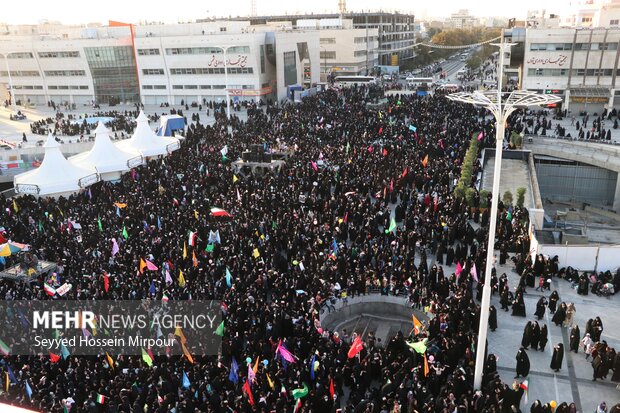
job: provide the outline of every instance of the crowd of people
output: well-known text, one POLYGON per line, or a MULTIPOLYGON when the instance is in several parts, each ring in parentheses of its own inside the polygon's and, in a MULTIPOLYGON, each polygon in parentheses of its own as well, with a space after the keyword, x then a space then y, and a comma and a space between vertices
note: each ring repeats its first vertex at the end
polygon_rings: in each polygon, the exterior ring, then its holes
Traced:
POLYGON ((57 112, 54 118, 50 117, 33 122, 30 125, 31 133, 39 135, 46 135, 51 133, 55 136, 59 135, 70 136, 81 136, 90 135, 95 126, 87 122, 86 117, 108 117, 114 119, 105 125, 115 133, 130 135, 135 127, 134 119, 138 116, 138 111, 126 111, 98 111, 92 114, 86 115, 78 115, 68 114, 66 115, 62 112, 57 112))
MULTIPOLYGON (((225 324, 219 356, 156 357, 151 367, 141 357, 117 356, 112 367, 107 356, 71 356, 52 361, 48 356, 3 356, 0 366, 3 379, 9 367, 14 374, 0 400, 48 412, 287 412, 334 411, 342 408, 346 413, 411 412, 519 412, 524 389, 520 382, 504 383, 498 375, 495 357, 489 350, 481 391, 472 388, 486 252, 487 211, 482 214, 480 230, 470 224, 472 209, 452 193, 470 140, 480 136, 481 147, 493 144, 494 126, 484 110, 453 103, 442 97, 393 96, 383 108, 369 108, 363 87, 339 91, 331 90, 304 99, 302 103, 248 108, 247 123, 218 109, 214 125, 190 124, 181 148, 166 158, 150 160, 115 183, 99 183, 69 198, 39 199, 28 196, 4 201, 0 214, 7 238, 27 243, 42 259, 58 263, 56 278, 74 287, 60 299, 77 300, 166 300, 213 299, 221 301, 225 324), (366 335, 359 356, 347 357, 355 336, 345 337, 320 325, 321 305, 330 299, 366 294, 372 286, 381 286, 388 294, 406 293, 414 307, 427 311, 431 320, 420 329, 398 333, 383 344, 366 335), (293 152, 278 174, 234 175, 229 166, 250 144, 290 148, 293 152), (171 282, 157 272, 137 272, 143 257, 175 274, 171 282), (280 342, 296 359, 287 363, 274 354, 280 342), (215 219, 208 213, 213 206, 230 212, 230 220, 215 219), (245 360, 267 360, 257 365, 254 378, 247 377, 245 360), (443 271, 444 255, 447 266, 457 262, 462 270, 449 274, 443 271), (411 351, 409 343, 425 343, 426 352, 411 351), (196 235, 193 245, 186 244, 190 231, 196 235), (217 243, 210 236, 211 231, 220 231, 217 243)), ((525 316, 523 295, 532 265, 528 260, 527 210, 500 203, 497 242, 504 264, 509 253, 516 254, 523 285, 511 298, 506 273, 489 281, 518 315, 525 316)), ((30 285, 0 280, 0 296, 7 300, 52 299, 44 290, 44 278, 30 285)), ((537 401, 530 410, 534 413, 550 412, 555 406, 537 401)), ((56 118, 47 127, 62 129, 67 121, 56 118)), ((562 365, 560 348, 551 367, 562 365)), ((540 335, 536 343, 523 344, 545 348, 540 335)), ((569 400, 556 408, 569 412, 569 400)), ((129 133, 130 123, 116 125, 129 133)), ((189 353, 197 346, 188 339, 189 353)), ((597 348, 597 358, 607 352, 597 348)), ((16 332, 25 328, 16 321, 16 332)))

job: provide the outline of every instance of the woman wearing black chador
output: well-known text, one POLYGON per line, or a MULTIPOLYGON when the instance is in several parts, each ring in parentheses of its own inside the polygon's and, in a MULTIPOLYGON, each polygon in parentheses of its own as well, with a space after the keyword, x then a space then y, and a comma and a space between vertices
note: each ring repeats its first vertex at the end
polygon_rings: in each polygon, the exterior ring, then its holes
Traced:
POLYGON ((556 371, 557 373, 561 368, 564 354, 563 343, 559 343, 554 346, 554 348, 553 353, 550 365, 550 368, 556 371))
POLYGON ((516 368, 516 374, 515 378, 525 377, 529 374, 530 368, 530 361, 526 351, 523 347, 517 352, 516 358, 517 363, 516 368))

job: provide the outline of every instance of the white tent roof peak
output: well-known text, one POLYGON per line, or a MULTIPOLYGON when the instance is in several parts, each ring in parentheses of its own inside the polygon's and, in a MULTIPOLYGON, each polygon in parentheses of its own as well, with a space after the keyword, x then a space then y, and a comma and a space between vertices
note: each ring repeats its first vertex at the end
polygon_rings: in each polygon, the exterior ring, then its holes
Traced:
POLYGON ((144 122, 148 123, 148 119, 147 117, 142 110, 141 110, 138 117, 136 119, 137 122, 142 123, 140 122, 144 122))
POLYGON ((104 122, 100 121, 99 120, 98 125, 94 132, 97 136, 100 134, 109 133, 110 131, 104 124, 104 122))
POLYGON ((60 145, 55 139, 52 133, 49 133, 48 136, 47 140, 44 146, 44 148, 56 148, 60 147, 60 145))

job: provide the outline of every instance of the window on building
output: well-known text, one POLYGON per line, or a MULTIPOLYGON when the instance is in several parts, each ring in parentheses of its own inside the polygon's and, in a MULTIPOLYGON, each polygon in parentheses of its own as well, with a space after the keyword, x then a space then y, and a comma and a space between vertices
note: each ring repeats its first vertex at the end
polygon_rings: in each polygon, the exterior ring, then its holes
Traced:
POLYGON ((183 85, 172 85, 172 89, 183 89, 183 85))
MULTIPOLYGON (((12 77, 39 77, 40 73, 37 71, 15 71, 11 70, 10 73, 12 77)), ((6 71, 0 71, 0 77, 8 77, 8 72, 6 71)))
POLYGON ((12 52, 14 53, 9 53, 7 56, 8 59, 25 59, 32 58, 34 57, 32 53, 30 52, 12 52))
POLYGON ((160 54, 160 50, 156 48, 149 48, 145 49, 137 49, 137 54, 140 55, 144 56, 147 55, 158 55, 160 54))
POLYGON ((200 89, 211 89, 211 85, 200 85, 200 89))
POLYGON ((242 89, 247 90, 251 90, 253 89, 253 85, 242 85, 242 89))
POLYGON ((320 44, 334 44, 336 43, 336 39, 334 38, 320 38, 320 44))
POLYGON ((88 90, 89 88, 89 86, 87 85, 80 85, 79 88, 81 90, 88 90))
POLYGON ((321 51, 320 54, 320 58, 323 59, 336 59, 336 52, 334 51, 321 51))
POLYGON ((226 70, 228 70, 228 74, 253 74, 253 68, 249 67, 242 68, 230 67, 226 70))
POLYGON ((158 90, 165 89, 166 89, 166 85, 153 85, 154 87, 154 89, 160 89, 158 90))
POLYGON ((171 68, 169 70, 171 75, 194 75, 215 74, 224 74, 224 68, 171 68))
POLYGON ((164 75, 164 69, 142 69, 143 75, 164 75))
POLYGON ((48 52, 38 52, 38 56, 41 58, 79 58, 80 56, 79 51, 50 51, 48 52))
POLYGON ((264 45, 260 45, 260 60, 261 74, 264 74, 265 72, 265 50, 264 45))
POLYGON ((584 23, 591 23, 592 21, 592 17, 582 17, 581 22, 584 23))
POLYGON ((153 85, 147 85, 143 84, 142 87, 142 89, 147 90, 151 90, 153 89, 153 85))
POLYGON ((196 85, 184 85, 184 89, 198 89, 198 86, 196 85))
POLYGON ((213 84, 212 89, 225 89, 225 85, 214 85, 213 84))
POLYGON ((249 54, 250 52, 250 47, 248 46, 233 46, 235 47, 230 47, 227 49, 227 53, 230 54, 236 53, 241 54, 249 54))
POLYGON ((57 90, 58 88, 58 86, 52 85, 48 85, 48 90, 57 90))
POLYGON ((227 30, 227 28, 225 27, 220 27, 220 32, 226 32, 227 30))
POLYGON ((601 50, 617 50, 618 44, 619 43, 602 43, 601 46, 601 50))
POLYGON ((45 76, 52 77, 65 77, 82 76, 86 76, 86 72, 83 70, 53 70, 51 71, 44 71, 45 76))
MULTIPOLYGON (((284 77, 284 86, 292 85, 297 83, 297 67, 296 54, 295 50, 290 52, 284 52, 283 55, 284 77)), ((335 51, 334 54, 335 59, 335 51)))
POLYGON ((354 54, 355 57, 365 56, 367 55, 367 51, 365 50, 361 50, 359 51, 355 51, 354 54))
POLYGON ((615 26, 619 25, 619 19, 611 19, 609 25, 611 26, 615 26))

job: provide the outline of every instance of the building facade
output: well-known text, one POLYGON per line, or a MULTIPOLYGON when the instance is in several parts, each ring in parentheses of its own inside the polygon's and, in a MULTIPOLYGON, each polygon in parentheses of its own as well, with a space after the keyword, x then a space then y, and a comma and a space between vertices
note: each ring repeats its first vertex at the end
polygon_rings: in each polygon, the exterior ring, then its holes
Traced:
POLYGON ((620 30, 612 28, 557 28, 555 29, 528 29, 525 40, 522 70, 522 88, 543 93, 552 93, 563 97, 562 107, 576 113, 583 111, 594 112, 601 112, 603 108, 620 107, 620 92, 618 62, 620 55, 620 30))
POLYGON ((455 13, 451 14, 450 18, 446 22, 448 26, 452 28, 459 29, 471 28, 479 25, 479 20, 475 17, 470 15, 468 9, 462 9, 455 13))
MULTIPOLYGON (((294 29, 303 27, 303 22, 309 20, 333 20, 338 19, 351 20, 353 29, 377 29, 378 55, 378 65, 398 65, 415 56, 413 48, 415 41, 414 15, 408 14, 380 12, 349 12, 351 13, 335 14, 295 15, 273 16, 265 16, 249 17, 250 25, 257 26, 278 23, 289 26, 294 29)), ((338 66, 341 62, 335 62, 334 66, 338 66)), ((241 18, 237 20, 244 20, 248 18, 241 18)), ((352 37, 360 37, 358 34, 352 37)))
POLYGON ((304 85, 309 87, 319 81, 319 32, 315 30, 297 31, 274 30, 268 27, 248 29, 249 22, 217 21, 206 23, 84 28, 65 27, 45 28, 43 33, 32 27, 30 33, 19 26, 0 38, 0 58, 5 60, 4 70, 0 70, 0 83, 5 89, 0 94, 7 97, 8 85, 12 82, 15 100, 43 105, 47 102, 84 104, 122 102, 153 104, 186 104, 225 100, 227 90, 233 100, 284 99, 289 85, 304 85))

